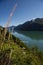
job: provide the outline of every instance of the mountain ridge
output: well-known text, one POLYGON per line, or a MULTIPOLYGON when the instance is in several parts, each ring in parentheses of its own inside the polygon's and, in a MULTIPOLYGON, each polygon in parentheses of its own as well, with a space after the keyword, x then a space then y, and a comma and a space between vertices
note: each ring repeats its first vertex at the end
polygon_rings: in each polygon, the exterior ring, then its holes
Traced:
MULTIPOLYGON (((43 31, 43 18, 37 18, 32 20, 31 20, 19 25, 15 27, 14 25, 13 27, 16 32, 17 30, 24 31, 39 31, 37 30, 42 31, 43 31)), ((13 26, 9 27, 12 28, 12 27, 13 26)))

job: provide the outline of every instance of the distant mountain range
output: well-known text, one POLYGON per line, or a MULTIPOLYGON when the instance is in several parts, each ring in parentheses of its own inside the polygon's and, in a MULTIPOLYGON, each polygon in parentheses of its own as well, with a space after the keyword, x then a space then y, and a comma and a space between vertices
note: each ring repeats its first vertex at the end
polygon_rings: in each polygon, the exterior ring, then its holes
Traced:
POLYGON ((8 28, 11 32, 13 28, 13 31, 43 31, 43 18, 36 18, 36 19, 28 21, 23 24, 16 26, 12 26, 8 28))
POLYGON ((12 29, 16 31, 43 31, 43 18, 37 18, 26 22, 23 24, 16 26, 12 26, 8 28, 11 30, 12 30, 12 29))

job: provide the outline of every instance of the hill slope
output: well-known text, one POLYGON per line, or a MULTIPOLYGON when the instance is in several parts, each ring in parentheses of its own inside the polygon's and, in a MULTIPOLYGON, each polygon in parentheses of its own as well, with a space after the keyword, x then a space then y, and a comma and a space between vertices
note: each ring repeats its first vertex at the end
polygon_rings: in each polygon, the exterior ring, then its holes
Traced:
MULTIPOLYGON (((1 36, 0 37, 0 65, 43 65, 43 52, 40 51, 36 48, 38 47, 29 48, 26 46, 25 45, 22 41, 21 43, 21 40, 20 40, 14 36, 12 34, 12 37, 8 40, 7 38, 4 40, 1 39, 1 36)), ((1 35, 3 34, 0 34, 0 36, 1 35)), ((8 38, 8 35, 7 36, 8 38)))

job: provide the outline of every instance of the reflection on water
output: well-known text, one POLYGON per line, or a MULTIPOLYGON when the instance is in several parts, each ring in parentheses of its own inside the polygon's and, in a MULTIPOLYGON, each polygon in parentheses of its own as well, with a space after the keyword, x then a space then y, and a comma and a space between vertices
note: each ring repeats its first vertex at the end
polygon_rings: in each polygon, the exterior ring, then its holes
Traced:
POLYGON ((39 47, 39 49, 41 49, 42 51, 43 47, 43 31, 20 31, 22 32, 18 31, 20 32, 14 32, 13 34, 21 40, 21 41, 26 42, 24 43, 28 46, 35 46, 35 45, 39 47))

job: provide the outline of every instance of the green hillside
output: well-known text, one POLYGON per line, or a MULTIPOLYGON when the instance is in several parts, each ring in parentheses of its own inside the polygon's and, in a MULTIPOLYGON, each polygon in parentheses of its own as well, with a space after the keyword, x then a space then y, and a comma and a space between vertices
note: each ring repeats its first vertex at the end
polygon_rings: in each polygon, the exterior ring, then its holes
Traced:
MULTIPOLYGON (((5 39, 6 38, 4 41, 2 38, 3 37, 1 33, 0 34, 0 65, 43 65, 43 51, 39 51, 37 47, 29 48, 22 42, 20 41, 22 40, 20 40, 14 36, 10 34, 11 36, 9 40, 8 41, 8 37, 9 31, 6 35, 5 39)), ((0 31, 1 31, 1 30, 0 29, 0 31)))

